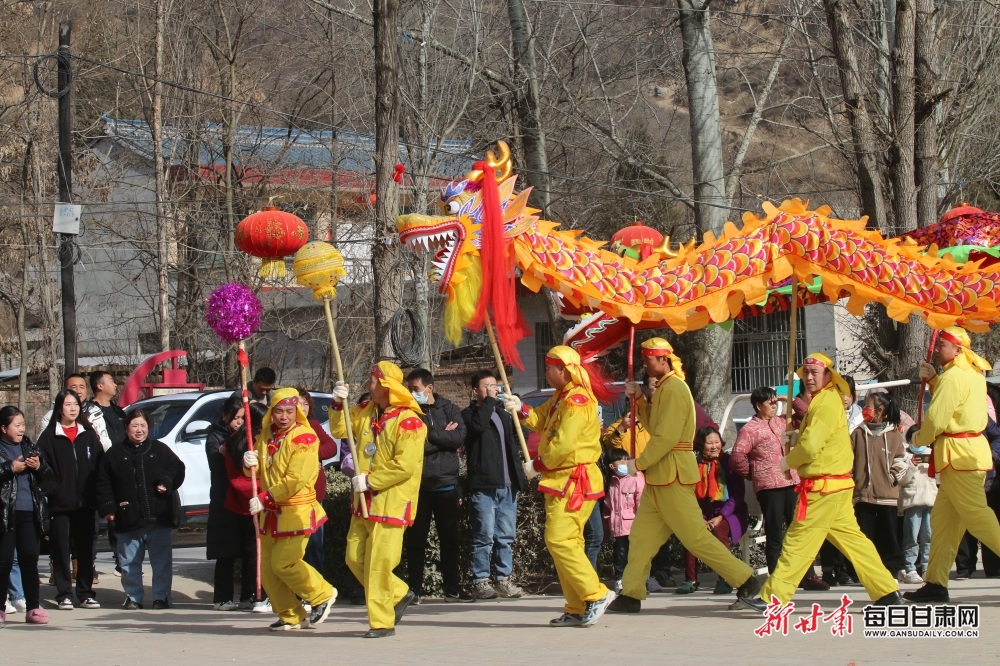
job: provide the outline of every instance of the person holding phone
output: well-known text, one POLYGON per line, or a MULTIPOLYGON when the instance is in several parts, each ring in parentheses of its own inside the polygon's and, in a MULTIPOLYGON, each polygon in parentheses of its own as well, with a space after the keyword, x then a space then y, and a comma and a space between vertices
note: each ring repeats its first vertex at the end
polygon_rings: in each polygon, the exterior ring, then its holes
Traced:
MULTIPOLYGON (((40 583, 38 571, 38 559, 41 539, 48 521, 46 505, 40 487, 51 477, 51 469, 25 434, 26 426, 23 412, 13 406, 5 406, 0 411, 0 590, 6 599, 15 550, 17 552, 26 604, 26 623, 31 624, 47 624, 49 619, 45 610, 40 608, 40 583)), ((0 609, 0 626, 6 621, 5 613, 0 609)))

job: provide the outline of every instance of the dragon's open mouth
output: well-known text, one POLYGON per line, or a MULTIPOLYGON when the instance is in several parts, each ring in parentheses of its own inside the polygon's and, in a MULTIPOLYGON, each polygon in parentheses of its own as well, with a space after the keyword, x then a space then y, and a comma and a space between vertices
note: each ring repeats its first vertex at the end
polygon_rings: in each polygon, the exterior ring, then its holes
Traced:
POLYGON ((460 222, 452 220, 434 225, 410 229, 400 233, 400 241, 405 244, 419 256, 426 252, 435 252, 429 274, 431 280, 439 283, 439 288, 443 293, 454 272, 458 249, 464 239, 464 227, 460 222))

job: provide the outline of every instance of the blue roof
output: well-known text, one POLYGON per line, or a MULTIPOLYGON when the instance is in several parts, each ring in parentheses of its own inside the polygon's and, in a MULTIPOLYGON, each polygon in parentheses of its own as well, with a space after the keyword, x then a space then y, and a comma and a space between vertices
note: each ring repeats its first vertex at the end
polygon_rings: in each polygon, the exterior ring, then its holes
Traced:
MULTIPOLYGON (((331 169, 331 153, 334 131, 291 128, 242 126, 237 129, 234 146, 234 160, 238 166, 264 168, 331 169)), ((375 137, 346 131, 337 131, 339 169, 356 173, 374 173, 375 137)), ((153 145, 150 128, 145 121, 115 118, 105 113, 102 117, 106 130, 104 137, 125 145, 145 159, 153 160, 153 145)), ((443 141, 440 149, 433 152, 434 176, 444 178, 459 178, 471 169, 473 161, 471 139, 443 141)), ((224 165, 223 139, 225 127, 216 123, 201 124, 199 159, 201 165, 224 165)), ((164 159, 170 164, 181 165, 192 137, 189 129, 165 125, 162 138, 164 159)), ((410 170, 407 146, 400 145, 399 161, 410 170)))

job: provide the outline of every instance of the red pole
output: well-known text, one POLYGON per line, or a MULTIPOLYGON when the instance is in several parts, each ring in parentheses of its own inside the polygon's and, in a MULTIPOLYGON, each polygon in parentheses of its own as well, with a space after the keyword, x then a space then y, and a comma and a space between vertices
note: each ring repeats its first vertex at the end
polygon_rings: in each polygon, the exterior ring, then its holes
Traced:
MULTIPOLYGON (((631 404, 630 409, 632 424, 630 428, 630 456, 634 459, 636 456, 636 400, 635 396, 631 396, 630 400, 631 404)), ((628 368, 628 382, 634 382, 634 349, 635 325, 630 326, 629 341, 627 364, 628 368)))
MULTIPOLYGON (((927 382, 925 380, 921 380, 917 410, 917 426, 921 425, 922 421, 922 410, 927 382)), ((926 362, 930 363, 932 358, 933 352, 935 346, 939 331, 935 330, 932 333, 930 344, 926 356, 926 362)))
MULTIPOLYGON (((247 374, 249 360, 245 348, 244 340, 240 340, 239 345, 238 358, 241 368, 242 400, 244 412, 244 423, 249 451, 254 451, 251 413, 249 407, 249 398, 247 384, 247 374)), ((256 561, 255 565, 256 573, 256 600, 261 601, 261 545, 258 515, 254 515, 253 519, 255 528, 256 546, 256 561)), ((256 476, 256 466, 251 471, 251 476, 253 495, 257 496, 259 491, 256 476)))

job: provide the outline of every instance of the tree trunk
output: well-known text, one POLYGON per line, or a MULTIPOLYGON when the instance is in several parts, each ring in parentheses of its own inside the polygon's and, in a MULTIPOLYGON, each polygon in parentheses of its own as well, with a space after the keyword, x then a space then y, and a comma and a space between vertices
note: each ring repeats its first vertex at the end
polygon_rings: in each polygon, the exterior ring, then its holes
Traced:
MULTIPOLYGON (((696 224, 699 231, 721 235, 728 216, 729 199, 726 195, 722 145, 722 135, 713 44, 708 1, 679 0, 680 23, 683 45, 682 59, 688 93, 696 224)), ((695 397, 715 418, 721 418, 731 390, 731 367, 732 333, 712 325, 706 329, 690 334, 693 344, 684 346, 690 351, 685 361, 691 368, 690 386, 695 397)))
POLYGON ((165 0, 156 0, 155 45, 155 78, 153 85, 152 116, 151 129, 154 156, 157 241, 157 265, 159 341, 160 351, 170 351, 169 287, 168 268, 169 260, 167 200, 162 142, 162 114, 163 98, 161 81, 164 77, 164 37, 166 17, 165 0))
POLYGON ((877 161, 878 150, 872 121, 867 109, 863 90, 860 80, 861 73, 858 64, 848 8, 843 0, 823 0, 844 96, 844 100, 851 126, 855 164, 858 180, 863 213, 869 216, 868 227, 886 231, 888 216, 882 182, 877 161))
POLYGON ((523 89, 517 91, 516 104, 526 167, 525 181, 533 187, 531 204, 541 209, 543 218, 548 219, 550 201, 546 143, 541 120, 540 97, 535 55, 534 34, 523 0, 508 0, 507 6, 512 38, 512 51, 515 70, 525 83, 523 89))
POLYGON ((916 0, 915 39, 915 122, 916 126, 915 149, 915 176, 917 192, 917 227, 926 227, 936 222, 938 213, 938 136, 935 111, 937 102, 938 77, 935 66, 935 0, 916 0))
POLYGON ((895 21, 895 43, 892 50, 893 76, 892 83, 894 148, 891 163, 891 177, 893 188, 893 207, 895 226, 893 235, 916 229, 917 219, 916 191, 914 169, 914 15, 913 0, 898 0, 895 21))
POLYGON ((375 100, 376 148, 375 160, 376 176, 376 192, 373 251, 372 256, 376 358, 393 358, 389 335, 389 320, 402 302, 403 273, 400 244, 386 242, 395 232, 395 220, 398 215, 398 193, 393 180, 393 169, 399 158, 399 59, 396 42, 399 33, 398 0, 375 0, 373 7, 375 54, 376 95, 375 100))

